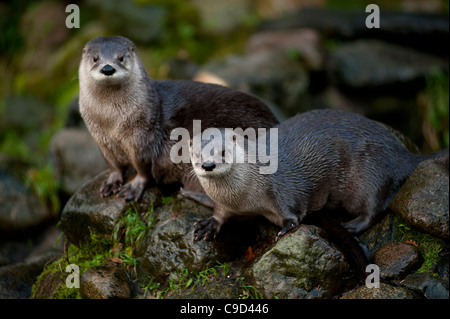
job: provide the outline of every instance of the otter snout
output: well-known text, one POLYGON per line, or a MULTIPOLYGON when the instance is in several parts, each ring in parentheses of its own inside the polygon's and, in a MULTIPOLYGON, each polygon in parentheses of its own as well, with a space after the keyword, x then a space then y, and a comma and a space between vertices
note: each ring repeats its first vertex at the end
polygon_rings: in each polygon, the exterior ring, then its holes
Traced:
POLYGON ((108 76, 113 75, 116 71, 116 69, 112 66, 108 64, 106 65, 102 68, 100 72, 105 75, 108 76))
POLYGON ((210 161, 207 161, 203 163, 201 167, 206 171, 213 171, 216 166, 216 164, 210 161))

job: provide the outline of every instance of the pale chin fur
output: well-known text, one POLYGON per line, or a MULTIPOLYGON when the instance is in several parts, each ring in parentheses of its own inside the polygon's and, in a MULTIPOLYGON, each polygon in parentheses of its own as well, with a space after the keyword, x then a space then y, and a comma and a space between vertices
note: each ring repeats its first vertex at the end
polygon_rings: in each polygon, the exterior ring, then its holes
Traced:
POLYGON ((218 177, 227 173, 230 171, 230 167, 227 165, 221 165, 217 167, 212 171, 205 171, 201 166, 195 167, 194 166, 194 170, 197 176, 205 178, 213 178, 218 177))
POLYGON ((89 73, 93 80, 97 82, 98 83, 110 84, 114 84, 122 82, 124 79, 128 78, 129 74, 128 72, 118 71, 117 70, 115 74, 108 76, 107 76, 103 74, 98 71, 92 71, 89 73))

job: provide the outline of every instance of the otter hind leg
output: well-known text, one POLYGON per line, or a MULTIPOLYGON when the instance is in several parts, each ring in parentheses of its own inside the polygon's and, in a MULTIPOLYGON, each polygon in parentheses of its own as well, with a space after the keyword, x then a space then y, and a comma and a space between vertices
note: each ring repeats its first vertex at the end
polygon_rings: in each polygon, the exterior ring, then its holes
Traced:
POLYGON ((350 233, 357 234, 367 229, 371 224, 372 219, 371 219, 369 215, 364 214, 357 217, 353 219, 348 222, 342 224, 350 233))

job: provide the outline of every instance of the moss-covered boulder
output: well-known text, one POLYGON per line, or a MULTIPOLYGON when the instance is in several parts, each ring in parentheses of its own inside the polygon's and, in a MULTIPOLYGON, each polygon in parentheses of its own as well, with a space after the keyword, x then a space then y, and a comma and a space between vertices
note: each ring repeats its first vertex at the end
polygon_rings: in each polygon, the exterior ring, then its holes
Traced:
POLYGON ((448 169, 437 163, 432 160, 428 160, 419 164, 418 166, 400 190, 390 205, 390 209, 397 213, 410 224, 420 230, 442 239, 449 240, 449 180, 448 169))
POLYGON ((251 269, 256 282, 268 299, 275 296, 289 298, 329 298, 337 294, 351 282, 352 276, 350 268, 343 255, 336 247, 323 238, 321 229, 315 226, 301 225, 297 230, 289 233, 259 259, 251 269))

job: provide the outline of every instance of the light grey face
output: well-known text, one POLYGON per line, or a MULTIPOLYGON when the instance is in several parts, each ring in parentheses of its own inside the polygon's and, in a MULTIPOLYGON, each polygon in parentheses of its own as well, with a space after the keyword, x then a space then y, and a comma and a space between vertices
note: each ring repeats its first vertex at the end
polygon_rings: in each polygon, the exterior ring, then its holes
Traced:
POLYGON ((225 174, 231 170, 234 163, 233 158, 234 153, 232 149, 226 149, 227 145, 233 145, 232 143, 226 144, 224 137, 218 138, 212 138, 205 140, 201 140, 201 136, 199 140, 202 143, 197 144, 190 141, 190 151, 191 161, 195 173, 200 177, 205 177, 209 178, 219 176, 225 174))
POLYGON ((93 80, 105 84, 117 84, 130 77, 136 67, 136 58, 135 60, 136 49, 133 43, 128 39, 121 37, 99 37, 88 42, 85 46, 83 50, 82 62, 79 68, 84 68, 93 80))

